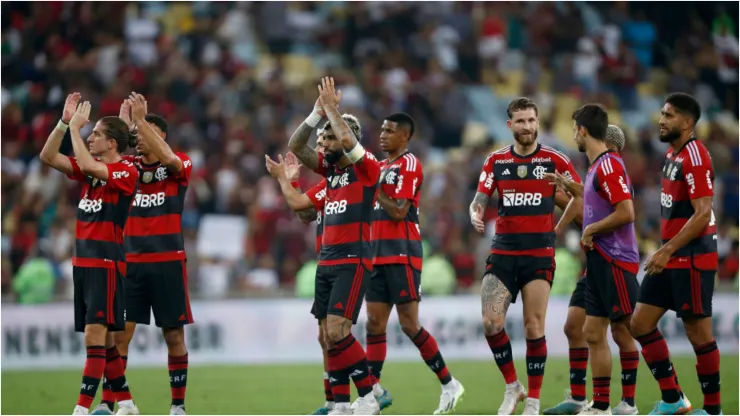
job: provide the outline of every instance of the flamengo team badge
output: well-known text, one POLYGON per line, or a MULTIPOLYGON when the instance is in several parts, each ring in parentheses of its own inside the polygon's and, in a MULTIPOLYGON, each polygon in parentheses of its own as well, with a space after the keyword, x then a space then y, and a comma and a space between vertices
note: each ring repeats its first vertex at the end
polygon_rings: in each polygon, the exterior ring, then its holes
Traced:
POLYGON ((517 169, 517 175, 521 178, 525 178, 527 175, 527 166, 525 165, 519 165, 517 169))
POLYGON ((142 181, 145 183, 149 183, 152 181, 153 177, 153 173, 150 171, 145 171, 142 177, 142 181))

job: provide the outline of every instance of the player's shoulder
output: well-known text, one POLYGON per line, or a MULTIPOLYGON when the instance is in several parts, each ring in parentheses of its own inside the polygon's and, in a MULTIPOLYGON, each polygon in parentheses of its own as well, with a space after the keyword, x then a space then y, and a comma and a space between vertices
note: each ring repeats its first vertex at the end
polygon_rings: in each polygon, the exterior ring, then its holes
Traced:
POLYGON ((109 165, 116 169, 133 170, 135 171, 136 169, 135 163, 136 159, 131 156, 127 156, 129 157, 124 157, 120 160, 109 165))
POLYGON ((617 155, 610 153, 608 153, 598 159, 596 162, 597 173, 601 176, 606 176, 612 174, 622 174, 625 170, 622 165, 621 158, 617 155))
POLYGON ((697 139, 693 139, 684 146, 676 157, 683 157, 683 163, 688 162, 691 166, 696 167, 705 165, 710 167, 711 163, 711 156, 707 148, 704 143, 697 139))
POLYGON ((542 152, 543 156, 547 157, 548 156, 552 158, 554 162, 558 162, 566 164, 570 164, 571 162, 570 158, 564 153, 550 146, 546 145, 541 145, 540 151, 542 152))
POLYGON ((398 159, 407 172, 422 172, 422 166, 421 161, 413 154, 408 152, 398 159))
POLYGON ((489 153, 484 164, 495 162, 496 160, 505 159, 513 156, 512 150, 514 146, 508 145, 501 148, 493 151, 489 153))

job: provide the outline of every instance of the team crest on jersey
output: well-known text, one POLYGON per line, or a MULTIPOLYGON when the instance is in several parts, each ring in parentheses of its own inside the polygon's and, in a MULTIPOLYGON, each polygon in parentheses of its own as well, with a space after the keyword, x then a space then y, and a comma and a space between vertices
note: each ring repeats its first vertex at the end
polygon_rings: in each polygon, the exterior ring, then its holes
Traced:
POLYGON ((161 181, 167 178, 168 176, 167 170, 165 166, 162 166, 158 167, 155 173, 155 178, 159 181, 161 181))
POLYGON ((142 182, 147 183, 147 184, 151 182, 153 178, 154 175, 153 174, 151 171, 147 171, 143 173, 142 178, 142 182))
POLYGON ((527 166, 525 165, 519 165, 517 169, 517 175, 521 178, 525 178, 527 175, 527 166))
POLYGON ((331 179, 331 183, 332 187, 336 187, 339 180, 339 176, 333 176, 331 179))
POLYGON ((546 172, 547 174, 547 169, 543 166, 536 166, 533 171, 533 175, 538 179, 544 179, 546 172))

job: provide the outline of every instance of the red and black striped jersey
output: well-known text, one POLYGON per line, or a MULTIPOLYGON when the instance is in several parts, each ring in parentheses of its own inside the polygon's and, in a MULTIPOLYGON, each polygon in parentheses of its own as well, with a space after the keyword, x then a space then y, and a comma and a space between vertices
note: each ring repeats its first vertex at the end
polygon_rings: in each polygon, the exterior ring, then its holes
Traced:
POLYGON ((336 165, 330 166, 325 160, 322 153, 319 153, 318 167, 315 171, 326 178, 326 195, 322 220, 324 224, 321 249, 318 265, 323 266, 360 263, 368 270, 372 270, 372 250, 370 242, 370 228, 371 214, 375 197, 377 180, 380 172, 379 164, 371 153, 366 152, 362 159, 342 169, 336 165))
POLYGON ((175 154, 182 162, 183 169, 178 173, 173 172, 159 162, 150 165, 144 164, 140 156, 130 157, 139 172, 139 184, 129 219, 125 227, 126 257, 128 262, 160 262, 182 260, 186 258, 181 220, 186 193, 192 168, 192 161, 186 154, 179 152, 175 154))
POLYGON ((316 224, 316 238, 315 249, 317 254, 320 254, 322 242, 323 230, 322 214, 324 209, 326 192, 326 178, 321 181, 306 192, 306 194, 311 201, 317 213, 316 224))
POLYGON ((380 163, 380 170, 379 187, 388 197, 398 200, 410 200, 412 203, 403 221, 396 221, 381 207, 379 202, 375 202, 372 214, 371 237, 374 252, 373 265, 396 264, 409 264, 417 270, 421 270, 423 254, 419 225, 419 203, 423 178, 423 172, 421 162, 412 154, 407 152, 391 162, 388 158, 380 163))
POLYGON ((491 197, 494 191, 499 192, 498 217, 495 224, 495 235, 493 239, 491 253, 507 255, 523 255, 539 257, 554 257, 555 236, 554 231, 555 186, 544 178, 545 174, 557 171, 579 183, 581 181, 570 159, 562 153, 548 146, 538 144, 536 150, 528 156, 521 156, 516 153, 512 144, 488 155, 480 175, 477 191, 491 197))
POLYGON ((106 165, 108 169, 108 180, 104 181, 84 175, 74 157, 68 157, 74 170, 69 178, 83 183, 80 199, 77 212, 75 255, 73 262, 74 266, 110 268, 112 262, 125 262, 124 235, 124 230, 136 191, 139 174, 134 165, 128 161, 124 160, 106 165))
MULTIPOLYGON (((661 219, 661 230, 662 240, 664 244, 674 237, 683 227, 695 212, 691 200, 704 197, 713 197, 713 189, 714 173, 711 157, 704 144, 693 137, 676 154, 670 148, 666 153, 662 168, 661 219)), ((666 268, 695 268, 707 270, 716 270, 718 266, 717 241, 715 218, 712 210, 710 222, 699 235, 686 245, 675 252, 667 264, 666 268)))

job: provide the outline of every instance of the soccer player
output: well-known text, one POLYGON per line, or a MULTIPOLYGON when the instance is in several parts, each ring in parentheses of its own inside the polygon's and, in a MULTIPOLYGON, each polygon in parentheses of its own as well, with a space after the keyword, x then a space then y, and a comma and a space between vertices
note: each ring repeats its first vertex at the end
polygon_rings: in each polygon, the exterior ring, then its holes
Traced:
POLYGON ((645 269, 648 273, 642 282, 637 305, 631 320, 631 331, 642 347, 642 355, 660 386, 662 397, 651 414, 684 414, 692 409, 681 395, 670 359, 668 346, 656 325, 668 309, 672 309, 683 322, 687 337, 694 348, 697 358, 696 368, 704 397, 704 407, 693 414, 720 414, 720 356, 712 331, 712 301, 715 275, 718 263, 715 217, 712 208, 714 173, 710 154, 702 142, 696 139, 694 130, 702 111, 694 97, 684 93, 673 93, 668 96, 661 111, 659 138, 662 142, 670 144, 662 166, 661 221, 662 246, 647 261, 645 269))
POLYGON ((503 402, 497 413, 509 415, 514 412, 518 403, 526 398, 524 414, 539 414, 540 392, 547 354, 544 330, 546 310, 553 276, 555 235, 554 230, 554 197, 556 188, 545 179, 545 174, 558 171, 580 182, 572 163, 563 153, 537 142, 539 117, 536 104, 528 98, 516 98, 509 104, 507 125, 514 135, 515 143, 490 154, 484 164, 479 180, 478 189, 469 211, 472 223, 477 231, 483 233, 486 228, 482 217, 494 190, 499 192, 499 216, 496 222, 496 231, 482 284, 482 310, 484 330, 489 346, 507 384, 503 402), (511 346, 505 330, 505 317, 510 303, 515 302, 518 292, 522 291, 524 323, 527 348, 526 357, 529 395, 518 379, 513 363, 511 346))
MULTIPOLYGON (((116 336, 116 345, 125 358, 137 324, 149 325, 152 310, 155 318, 155 324, 160 327, 168 350, 168 363, 171 398, 170 414, 180 415, 185 414, 185 397, 188 367, 188 353, 184 338, 184 325, 194 323, 189 301, 185 251, 181 225, 181 216, 192 167, 192 161, 186 154, 173 152, 166 142, 168 125, 161 116, 146 113, 146 101, 142 95, 133 93, 122 107, 122 113, 126 118, 127 112, 126 107, 130 107, 131 119, 138 133, 136 148, 138 155, 130 158, 139 172, 139 185, 125 230, 126 258, 128 265, 126 283, 126 330, 116 336)), ((108 397, 104 397, 100 407, 105 406, 112 410, 113 404, 108 397)))
MULTIPOLYGON (((368 367, 365 351, 350 332, 351 327, 357 320, 365 290, 364 278, 372 269, 372 255, 369 242, 369 224, 379 170, 377 163, 366 163, 366 159, 373 157, 358 143, 361 132, 359 122, 353 117, 341 116, 337 108, 342 93, 335 92, 333 78, 324 78, 319 88, 320 98, 312 113, 299 127, 290 140, 289 146, 292 152, 307 166, 327 179, 326 200, 323 219, 324 223, 323 241, 316 278, 315 302, 312 311, 316 319, 325 320, 328 348, 329 374, 336 405, 330 414, 347 414, 351 412, 349 401, 349 377, 353 379, 360 398, 355 414, 379 414, 379 405, 373 394, 373 378, 368 367), (324 111, 329 121, 324 130, 324 153, 318 153, 307 144, 309 136, 321 119, 318 111, 324 111)), ((286 186, 284 179, 279 178, 282 189, 286 186)))
POLYGON ((588 344, 591 361, 594 401, 591 407, 583 409, 579 414, 611 414, 609 403, 611 377, 611 354, 606 336, 607 326, 623 328, 620 332, 627 332, 629 319, 634 307, 639 286, 636 277, 640 265, 634 228, 634 212, 631 183, 621 158, 608 148, 605 142, 608 124, 608 115, 602 106, 595 104, 587 104, 574 112, 574 138, 580 151, 586 153, 591 164, 584 185, 583 197, 584 203, 582 245, 587 251, 586 291, 585 295, 586 315, 583 334, 588 344))
MULTIPOLYGON (((569 343, 570 367, 570 393, 566 400, 551 408, 544 410, 543 414, 558 415, 566 414, 571 415, 577 414, 589 404, 586 398, 586 374, 588 362, 588 345, 584 337, 583 328, 586 318, 586 278, 581 278, 578 282, 570 300, 567 318, 564 327, 564 331, 569 343)), ((621 415, 633 415, 639 413, 634 401, 639 355, 634 341, 626 325, 616 325, 612 321, 611 328, 611 334, 620 351, 622 398, 619 404, 612 409, 612 414, 621 415)), ((605 138, 606 147, 616 154, 623 150, 625 143, 625 135, 617 125, 608 125, 605 138)), ((556 174, 547 174, 548 179, 556 182, 560 188, 574 195, 583 196, 583 185, 568 180, 564 176, 556 174)), ((581 227, 582 210, 574 222, 581 227)), ((564 215, 556 228, 563 228, 566 220, 564 215)))
MULTIPOLYGON (((408 144, 414 132, 414 120, 406 113, 395 113, 385 118, 381 128, 380 143, 382 149, 389 157, 380 163, 381 171, 378 186, 377 201, 372 212, 371 239, 374 253, 373 274, 370 278, 366 296, 367 308, 367 349, 368 363, 373 374, 380 382, 382 367, 386 357, 386 330, 390 314, 395 304, 402 330, 418 348, 425 363, 436 374, 442 385, 442 394, 435 414, 445 414, 453 410, 464 393, 463 385, 451 376, 433 336, 420 325, 418 314, 421 291, 422 250, 418 210, 423 180, 423 171, 420 161, 408 151, 408 144)), ((382 394, 377 400, 392 400, 386 391, 380 388, 382 394)))
POLYGON ((119 405, 118 414, 138 414, 125 379, 123 362, 115 345, 113 332, 124 330, 125 303, 123 287, 126 266, 123 233, 137 185, 138 173, 133 164, 122 159, 121 155, 135 139, 131 134, 126 123, 118 117, 103 117, 95 125, 86 145, 81 136, 81 129, 89 120, 91 105, 87 101, 78 105, 81 95, 73 92, 66 99, 62 117, 40 152, 40 161, 82 183, 82 191, 77 213, 75 257, 73 263, 75 331, 83 332, 87 353, 79 398, 72 414, 87 415, 103 375, 108 379, 119 405), (68 157, 58 152, 66 130, 70 132, 75 157, 68 157))

